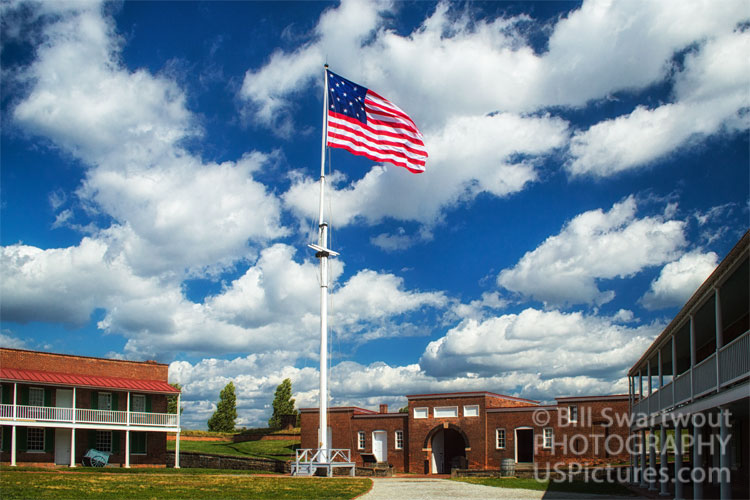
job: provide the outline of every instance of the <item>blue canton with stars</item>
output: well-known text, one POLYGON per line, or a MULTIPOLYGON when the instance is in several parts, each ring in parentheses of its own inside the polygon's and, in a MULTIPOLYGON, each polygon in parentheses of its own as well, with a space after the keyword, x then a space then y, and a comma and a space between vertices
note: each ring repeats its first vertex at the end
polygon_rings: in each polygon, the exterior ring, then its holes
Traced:
POLYGON ((365 99, 368 89, 362 86, 343 78, 328 70, 329 104, 329 112, 333 112, 357 119, 363 124, 367 123, 365 108, 365 99))

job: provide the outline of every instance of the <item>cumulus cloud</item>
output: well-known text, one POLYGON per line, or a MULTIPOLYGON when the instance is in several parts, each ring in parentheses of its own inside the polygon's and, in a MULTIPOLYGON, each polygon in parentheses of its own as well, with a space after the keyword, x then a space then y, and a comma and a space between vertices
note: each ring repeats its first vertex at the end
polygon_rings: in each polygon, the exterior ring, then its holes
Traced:
MULTIPOLYGON (((44 42, 39 46, 33 63, 19 71, 18 78, 26 83, 27 93, 13 109, 13 119, 29 133, 47 137, 58 147, 82 160, 87 169, 83 183, 75 193, 83 209, 81 216, 105 215, 115 222, 108 228, 100 228, 99 239, 110 246, 109 254, 122 253, 135 272, 146 276, 155 274, 174 275, 212 273, 253 254, 248 241, 261 244, 288 233, 280 222, 281 206, 277 198, 253 178, 254 172, 274 160, 269 154, 249 153, 237 160, 220 163, 205 162, 183 149, 183 140, 202 134, 197 118, 187 109, 185 92, 172 79, 143 70, 129 71, 120 64, 121 41, 111 18, 103 15, 101 3, 80 3, 46 5, 42 11, 44 42)), ((75 226, 73 211, 69 209, 59 214, 53 226, 75 226)), ((64 194, 57 193, 50 202, 57 205, 64 194)))
POLYGON ((699 251, 695 251, 684 254, 679 260, 668 263, 661 271, 658 277, 651 283, 649 291, 639 300, 648 309, 652 310, 683 305, 716 267, 718 263, 718 255, 713 252, 703 253, 699 251))
MULTIPOLYGON (((427 175, 405 187, 400 173, 374 166, 364 177, 346 185, 343 181, 332 194, 341 226, 360 218, 373 225, 387 216, 432 225, 440 222, 444 212, 483 193, 504 197, 520 191, 538 178, 536 162, 566 147, 569 137, 567 122, 556 117, 532 115, 554 107, 580 107, 619 92, 636 91, 671 77, 673 55, 707 39, 697 54, 689 53, 675 79, 675 101, 654 109, 639 106, 629 114, 594 124, 586 131, 577 131, 570 145, 568 172, 604 176, 649 163, 691 140, 721 131, 747 128, 741 110, 747 107, 747 87, 746 33, 732 31, 748 17, 742 2, 730 2, 721 10, 706 2, 696 2, 687 8, 679 2, 588 2, 550 25, 546 51, 533 50, 525 35, 526 16, 474 20, 470 9, 457 13, 447 2, 439 3, 421 25, 408 34, 398 33, 389 26, 390 5, 346 1, 322 14, 306 45, 293 52, 276 51, 264 67, 247 71, 241 95, 249 103, 258 122, 270 122, 274 110, 289 108, 301 89, 318 80, 323 52, 333 67, 347 68, 347 76, 401 103, 421 127, 430 153, 427 175), (352 32, 348 24, 352 10, 363 10, 366 23, 352 32), (334 43, 334 33, 343 29, 347 43, 334 43), (728 63, 717 72, 710 70, 721 61, 728 63)), ((284 196, 285 205, 298 215, 311 218, 314 180, 299 178, 284 196)), ((403 249, 420 241, 412 235, 381 234, 372 242, 387 250, 403 249)))
MULTIPOLYGON (((549 402, 556 397, 627 392, 627 382, 624 376, 624 360, 618 364, 618 370, 606 377, 599 374, 584 374, 553 376, 535 371, 496 370, 486 373, 464 371, 465 364, 458 364, 448 377, 435 374, 419 364, 393 365, 380 361, 366 364, 349 361, 334 363, 329 372, 329 406, 355 406, 377 410, 380 404, 388 404, 391 411, 396 411, 407 404, 406 395, 440 392, 486 391, 549 402)), ((283 352, 260 355, 255 354, 230 360, 207 358, 195 363, 176 361, 171 364, 169 370, 170 381, 183 384, 183 398, 186 408, 183 418, 183 426, 187 428, 205 428, 207 420, 215 410, 219 392, 229 381, 233 381, 237 391, 238 425, 251 427, 265 425, 272 412, 271 404, 276 386, 285 378, 291 378, 297 408, 317 408, 319 404, 318 370, 310 367, 296 368, 283 352)))
POLYGON ((0 268, 0 289, 3 299, 0 303, 0 311, 4 320, 25 323, 32 321, 60 322, 73 326, 86 324, 95 308, 112 306, 116 302, 136 297, 158 295, 161 291, 159 282, 153 278, 142 278, 134 275, 122 259, 107 257, 108 246, 101 241, 85 237, 78 246, 66 248, 45 250, 22 244, 0 247, 3 264, 0 268))
POLYGON ((750 63, 746 56, 750 48, 750 32, 740 31, 713 38, 702 44, 698 50, 685 55, 684 69, 675 76, 674 101, 651 109, 640 105, 629 114, 595 124, 586 131, 575 133, 570 146, 571 161, 566 166, 573 175, 586 174, 603 177, 651 164, 685 145, 719 133, 733 133, 739 130, 747 130, 750 125, 746 111, 750 105, 747 90, 750 79, 750 63))
POLYGON ((654 324, 631 328, 618 324, 611 318, 588 315, 578 312, 566 313, 555 310, 545 311, 528 308, 518 314, 508 314, 483 320, 469 319, 463 321, 440 339, 430 342, 420 360, 420 365, 427 374, 435 376, 454 376, 467 373, 477 373, 484 376, 514 372, 525 373, 537 373, 542 380, 581 376, 610 379, 623 372, 643 351, 662 327, 654 324))
POLYGON ((332 67, 347 68, 349 76, 390 96, 397 102, 412 103, 418 123, 429 123, 428 130, 442 128, 452 116, 469 113, 475 116, 498 110, 524 113, 552 106, 580 106, 620 90, 642 88, 662 79, 669 73, 669 61, 675 52, 718 31, 729 32, 748 16, 742 1, 727 2, 723 9, 717 9, 709 2, 694 2, 688 7, 679 2, 587 2, 550 26, 550 35, 546 52, 536 53, 525 38, 524 27, 529 18, 522 16, 487 20, 473 18, 470 9, 458 13, 446 2, 440 2, 419 27, 407 34, 397 33, 389 24, 390 4, 345 1, 323 13, 306 46, 293 52, 276 52, 265 66, 246 72, 244 89, 254 88, 255 92, 244 91, 243 97, 255 103, 259 120, 271 109, 288 104, 292 95, 319 75, 324 53, 332 67), (365 19, 351 28, 351 16, 361 14, 365 19), (467 79, 471 80, 471 91, 467 93, 467 79), (302 64, 310 59, 318 62, 302 64))
POLYGON ((616 204, 607 213, 599 209, 586 212, 575 217, 565 225, 559 234, 549 237, 536 249, 525 254, 514 267, 502 270, 497 279, 498 285, 512 291, 548 304, 602 304, 614 299, 614 290, 600 290, 596 280, 632 276, 646 267, 659 265, 677 257, 685 243, 684 222, 675 220, 664 220, 660 217, 636 218, 637 203, 632 196, 616 204))

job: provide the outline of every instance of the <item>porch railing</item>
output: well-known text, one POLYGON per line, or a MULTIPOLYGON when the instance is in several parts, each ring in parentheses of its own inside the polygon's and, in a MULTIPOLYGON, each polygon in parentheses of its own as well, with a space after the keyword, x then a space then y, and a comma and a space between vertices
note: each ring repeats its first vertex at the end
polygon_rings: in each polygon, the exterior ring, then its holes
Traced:
POLYGON ((10 404, 1 404, 0 409, 0 421, 21 421, 41 423, 66 423, 105 424, 126 426, 177 427, 177 414, 150 413, 117 411, 91 409, 47 407, 19 405, 15 406, 15 420, 13 413, 14 406, 10 404))
POLYGON ((716 384, 717 372, 715 362, 716 364, 716 354, 714 353, 709 356, 694 367, 693 386, 693 393, 694 397, 699 396, 716 388, 716 384))
POLYGON ((720 387, 725 387, 750 376, 750 331, 748 331, 689 369, 676 377, 669 383, 657 389, 650 395, 633 404, 632 409, 633 415, 658 413, 690 401, 716 390, 720 387))
POLYGON ((719 350, 719 360, 720 382, 721 386, 730 384, 748 375, 750 371, 750 332, 747 332, 719 350))

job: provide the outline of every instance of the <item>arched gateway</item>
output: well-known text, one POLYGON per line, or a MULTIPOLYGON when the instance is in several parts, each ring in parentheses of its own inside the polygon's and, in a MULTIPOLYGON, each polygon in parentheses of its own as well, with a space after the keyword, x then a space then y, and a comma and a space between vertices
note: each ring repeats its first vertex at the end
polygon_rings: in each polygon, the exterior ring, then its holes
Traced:
POLYGON ((451 424, 443 424, 433 428, 426 436, 424 444, 424 448, 431 448, 430 461, 430 468, 429 472, 433 474, 447 474, 454 468, 467 468, 466 452, 470 451, 470 447, 468 437, 462 429, 455 425, 451 424))

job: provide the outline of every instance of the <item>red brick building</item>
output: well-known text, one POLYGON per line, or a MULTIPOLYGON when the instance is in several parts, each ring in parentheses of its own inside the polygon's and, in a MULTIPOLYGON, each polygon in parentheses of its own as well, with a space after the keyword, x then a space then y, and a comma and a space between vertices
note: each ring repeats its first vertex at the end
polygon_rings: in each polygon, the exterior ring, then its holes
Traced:
POLYGON ((177 433, 175 466, 179 467, 179 415, 167 413, 167 396, 179 396, 179 391, 168 384, 168 366, 151 361, 136 362, 0 348, 0 461, 14 465, 18 462, 51 463, 76 466, 90 447, 110 454, 109 463, 129 467, 133 464, 166 465, 166 437, 168 432, 177 433))
MULTIPOLYGON (((628 412, 628 395, 558 398, 555 405, 540 405, 537 401, 485 392, 409 395, 407 413, 389 413, 386 405, 381 405, 379 412, 355 407, 330 408, 328 418, 330 429, 329 448, 351 449, 353 462, 362 467, 371 461, 389 463, 396 471, 431 474, 448 473, 452 468, 499 469, 502 459, 513 459, 515 463, 543 466, 572 462, 587 463, 607 463, 625 461, 629 458, 626 442, 629 433, 625 417, 628 412)), ((301 448, 318 448, 318 408, 301 409, 301 448)))

